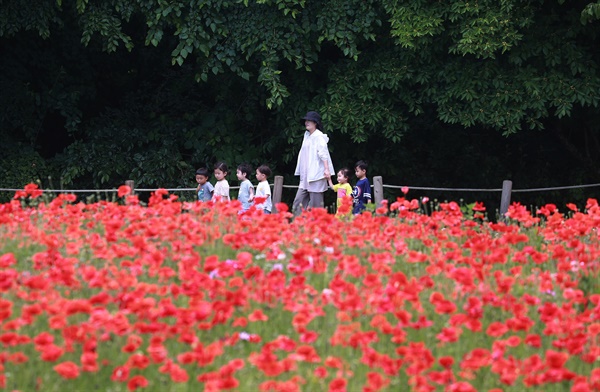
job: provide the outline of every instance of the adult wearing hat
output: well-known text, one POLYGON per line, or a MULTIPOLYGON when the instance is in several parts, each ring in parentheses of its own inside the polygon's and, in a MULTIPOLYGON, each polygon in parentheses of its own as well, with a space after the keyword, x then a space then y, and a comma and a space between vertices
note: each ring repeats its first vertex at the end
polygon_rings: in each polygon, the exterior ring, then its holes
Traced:
POLYGON ((300 177, 299 187, 293 203, 292 211, 297 215, 304 209, 324 206, 324 193, 328 187, 328 180, 335 171, 334 170, 327 144, 329 140, 328 136, 322 132, 322 128, 321 116, 315 111, 310 111, 300 120, 306 130, 298 157, 295 175, 300 177))

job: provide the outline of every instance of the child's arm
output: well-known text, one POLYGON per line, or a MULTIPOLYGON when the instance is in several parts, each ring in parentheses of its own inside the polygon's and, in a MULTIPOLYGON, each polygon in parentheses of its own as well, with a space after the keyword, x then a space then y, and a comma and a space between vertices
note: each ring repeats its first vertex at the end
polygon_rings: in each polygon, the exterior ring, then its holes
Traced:
POLYGON ((220 199, 220 191, 221 191, 219 183, 217 182, 213 187, 211 183, 210 195, 211 193, 211 200, 213 201, 218 201, 216 200, 220 199))
POLYGON ((215 187, 209 182, 208 182, 204 185, 206 186, 205 190, 208 190, 208 193, 210 196, 211 201, 215 193, 215 187))
POLYGON ((328 183, 331 190, 335 190, 333 189, 334 187, 334 185, 332 181, 331 177, 327 177, 328 183))
POLYGON ((249 188, 249 196, 248 200, 251 201, 255 200, 254 199, 254 187, 251 185, 249 188))
POLYGON ((224 186, 223 193, 223 200, 226 201, 230 201, 229 189, 229 185, 227 183, 225 188, 224 186))

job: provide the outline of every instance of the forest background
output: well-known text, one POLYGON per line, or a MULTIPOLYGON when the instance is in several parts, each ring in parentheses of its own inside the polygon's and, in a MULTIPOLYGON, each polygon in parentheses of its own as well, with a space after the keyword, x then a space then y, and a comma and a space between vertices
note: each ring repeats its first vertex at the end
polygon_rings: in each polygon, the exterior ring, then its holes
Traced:
MULTIPOLYGON (((197 0, 96 0, 0 1, 0 188, 15 188, 37 180, 45 188, 115 188, 131 178, 141 188, 195 187, 194 170, 223 159, 233 169, 229 181, 236 186, 235 168, 240 162, 266 163, 290 185, 298 184, 293 172, 304 129, 299 120, 309 109, 321 112, 335 167, 352 166, 359 158, 369 161, 369 176, 382 175, 385 184, 459 188, 500 188, 503 180, 512 180, 514 189, 600 183, 600 1, 486 0, 465 1, 383 0, 197 0)), ((589 197, 598 197, 599 188, 514 194, 513 199, 524 204, 583 203, 589 197)), ((409 198, 427 194, 431 198, 485 202, 491 210, 499 205, 500 193, 410 192, 409 198)), ((392 199, 402 194, 386 188, 386 196, 392 199)))

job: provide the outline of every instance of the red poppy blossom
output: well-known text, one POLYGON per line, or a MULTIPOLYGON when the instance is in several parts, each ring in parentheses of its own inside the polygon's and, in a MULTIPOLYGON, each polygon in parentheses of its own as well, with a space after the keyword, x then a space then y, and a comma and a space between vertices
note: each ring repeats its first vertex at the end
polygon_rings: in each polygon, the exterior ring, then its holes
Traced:
POLYGON ((129 376, 130 372, 129 367, 125 366, 119 366, 114 369, 112 373, 111 378, 112 381, 125 382, 129 379, 129 376))
POLYGON ((36 198, 42 195, 43 191, 39 189, 38 185, 34 183, 31 183, 26 185, 24 189, 26 194, 30 196, 32 198, 36 198))
POLYGON ((269 319, 267 315, 265 315, 261 309, 257 309, 248 316, 248 320, 251 322, 262 321, 266 321, 269 319))
POLYGON ((42 360, 50 362, 53 362, 57 360, 63 355, 64 351, 62 348, 57 346, 53 344, 49 344, 44 346, 40 346, 41 355, 40 356, 42 360))
POLYGON ((495 337, 499 337, 509 331, 508 327, 502 323, 498 322, 492 322, 488 327, 486 331, 486 333, 490 336, 495 337))
POLYGON ((143 376, 139 375, 135 375, 137 376, 134 376, 128 381, 127 386, 128 390, 133 391, 139 388, 144 388, 148 386, 149 384, 148 380, 143 376))
POLYGON ((73 379, 79 377, 79 369, 77 365, 71 361, 67 361, 54 366, 54 370, 62 377, 66 379, 73 379))
POLYGON ((345 392, 346 390, 347 382, 345 379, 341 378, 336 378, 330 382, 329 387, 329 392, 345 392))
POLYGON ((130 187, 126 185, 120 185, 118 189, 118 197, 120 198, 124 196, 129 195, 131 192, 131 187, 130 187))

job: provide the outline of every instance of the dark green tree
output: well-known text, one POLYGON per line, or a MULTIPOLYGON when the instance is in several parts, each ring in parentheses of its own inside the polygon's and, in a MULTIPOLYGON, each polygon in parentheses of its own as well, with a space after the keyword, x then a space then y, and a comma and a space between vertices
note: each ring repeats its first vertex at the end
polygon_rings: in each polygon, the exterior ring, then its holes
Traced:
MULTIPOLYGON (((17 0, 0 3, 0 47, 6 55, 0 60, 1 114, 2 132, 11 143, 28 143, 46 158, 51 158, 66 182, 114 183, 130 175, 146 186, 185 184, 193 167, 220 159, 270 163, 290 173, 301 133, 297 120, 308 108, 321 111, 334 144, 334 158, 349 164, 355 157, 374 156, 373 168, 390 176, 411 174, 416 178, 434 178, 433 169, 400 170, 400 164, 418 161, 402 143, 410 135, 442 137, 442 147, 464 129, 508 135, 537 130, 536 138, 552 138, 596 177, 600 166, 598 130, 600 87, 598 39, 600 3, 587 1, 493 0, 440 2, 392 0, 263 0, 167 1, 91 0, 29 2, 17 0), (62 154, 44 151, 45 141, 61 136, 68 147, 62 154)), ((509 175, 511 170, 499 168, 498 176, 509 175)))

